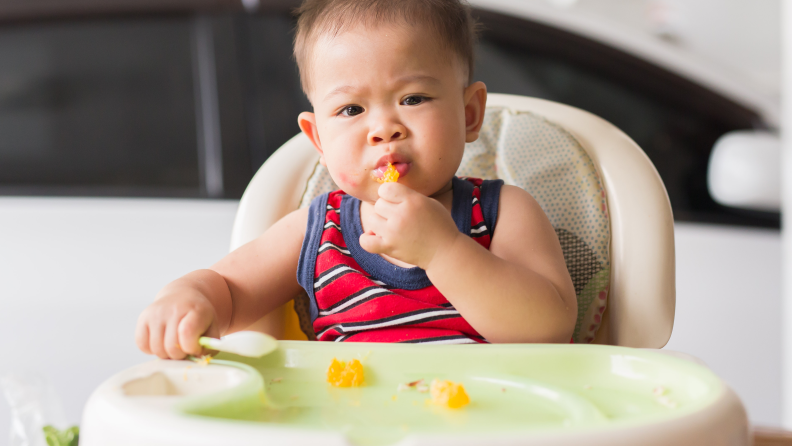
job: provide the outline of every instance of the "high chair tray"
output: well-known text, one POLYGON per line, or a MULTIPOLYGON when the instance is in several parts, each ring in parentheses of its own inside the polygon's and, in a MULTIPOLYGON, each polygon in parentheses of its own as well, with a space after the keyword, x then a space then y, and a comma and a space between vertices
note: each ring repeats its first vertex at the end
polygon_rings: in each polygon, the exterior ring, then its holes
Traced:
POLYGON ((127 370, 111 378, 94 392, 84 412, 81 446, 134 444, 161 445, 286 445, 479 445, 541 444, 546 445, 656 445, 749 444, 749 430, 744 408, 731 390, 708 369, 691 362, 644 350, 596 345, 420 345, 283 341, 275 352, 258 360, 223 354, 206 366, 187 361, 153 361, 127 370), (428 391, 403 384, 419 381, 428 384, 435 378, 462 382, 472 402, 459 410, 430 404, 428 391), (326 383, 326 371, 333 358, 346 361, 357 358, 364 364, 365 384, 357 388, 335 388, 326 383))

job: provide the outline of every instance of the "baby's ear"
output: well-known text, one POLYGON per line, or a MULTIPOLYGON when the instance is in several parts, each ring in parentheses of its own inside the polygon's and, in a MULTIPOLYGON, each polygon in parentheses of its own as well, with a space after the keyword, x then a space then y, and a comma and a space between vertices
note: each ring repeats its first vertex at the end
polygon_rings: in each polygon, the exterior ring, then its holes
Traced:
POLYGON ((325 161, 323 156, 323 152, 316 122, 315 114, 311 112, 301 112, 298 117, 298 124, 303 133, 308 137, 320 155, 320 162, 325 166, 325 161))
POLYGON ((466 138, 466 142, 472 142, 478 139, 479 132, 482 126, 486 107, 487 93, 486 85, 482 82, 478 81, 467 87, 464 92, 465 114, 466 138))

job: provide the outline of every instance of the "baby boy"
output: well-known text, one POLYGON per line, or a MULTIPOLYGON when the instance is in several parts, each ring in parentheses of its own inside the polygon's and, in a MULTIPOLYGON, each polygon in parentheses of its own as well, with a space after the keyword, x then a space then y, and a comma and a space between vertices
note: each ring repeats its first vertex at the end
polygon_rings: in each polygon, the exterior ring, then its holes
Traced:
POLYGON ((292 212, 255 240, 235 250, 209 269, 194 271, 165 286, 139 319, 135 338, 140 349, 166 359, 202 354, 198 339, 202 334, 215 337, 244 329, 305 289, 309 297, 313 328, 319 341, 441 343, 520 342, 569 342, 577 315, 575 294, 556 235, 540 207, 526 191, 500 182, 455 178, 466 143, 476 140, 483 121, 487 95, 484 83, 471 82, 475 28, 468 6, 458 0, 306 0, 300 9, 294 50, 304 90, 314 109, 300 114, 297 121, 320 155, 320 160, 341 190, 321 195, 309 207, 292 212), (397 182, 379 184, 389 167, 399 173, 397 182))

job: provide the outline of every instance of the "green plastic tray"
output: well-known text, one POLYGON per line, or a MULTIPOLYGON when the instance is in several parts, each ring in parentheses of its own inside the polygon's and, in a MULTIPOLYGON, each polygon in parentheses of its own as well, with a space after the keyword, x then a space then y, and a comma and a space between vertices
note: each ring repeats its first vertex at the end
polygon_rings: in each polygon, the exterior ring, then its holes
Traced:
POLYGON ((585 345, 453 345, 449 346, 283 341, 275 352, 258 360, 222 353, 214 363, 236 366, 252 371, 247 380, 230 390, 185 400, 178 408, 186 414, 269 424, 274 427, 342 432, 356 445, 388 445, 414 433, 437 435, 537 432, 558 429, 568 430, 617 428, 681 417, 702 409, 716 400, 724 389, 720 380, 706 368, 689 362, 651 351, 618 347, 585 345), (434 378, 463 382, 472 402, 462 409, 441 408, 428 403, 429 394, 414 389, 398 391, 399 384, 424 379, 427 384, 434 378), (365 367, 365 386, 358 388, 334 388, 325 383, 326 371, 333 357, 343 360, 359 359, 365 367))

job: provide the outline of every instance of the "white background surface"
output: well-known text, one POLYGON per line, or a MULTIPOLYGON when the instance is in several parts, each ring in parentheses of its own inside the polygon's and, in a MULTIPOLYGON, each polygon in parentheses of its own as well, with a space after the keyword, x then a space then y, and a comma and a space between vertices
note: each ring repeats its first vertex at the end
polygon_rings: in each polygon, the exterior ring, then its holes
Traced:
MULTIPOLYGON (((782 108, 783 113, 782 118, 782 209, 784 213, 782 217, 782 225, 789 229, 792 222, 792 166, 792 5, 786 1, 782 10, 782 22, 784 26, 783 41, 783 65, 785 73, 782 86, 783 95, 782 108)), ((792 318, 792 260, 792 236, 787 228, 783 237, 783 251, 785 258, 782 274, 784 297, 783 317, 788 321, 792 318)), ((783 389, 784 393, 783 416, 784 427, 792 430, 792 382, 787 378, 783 389)), ((792 369, 792 324, 787 323, 784 327, 784 367, 787 377, 792 369)))
POLYGON ((763 425, 778 426, 781 422, 782 353, 781 246, 780 232, 775 230, 741 228, 685 223, 677 223, 675 227, 677 272, 677 295, 675 325, 670 341, 665 348, 689 353, 701 359, 736 391, 745 404, 752 422, 763 425))
MULTIPOLYGON (((0 372, 37 373, 49 378, 63 401, 69 422, 78 424, 83 406, 93 388, 117 371, 151 358, 139 352, 134 343, 133 334, 137 317, 163 285, 189 271, 209 266, 227 253, 232 224, 237 205, 236 201, 189 200, 32 199, 0 198, 0 337, 4 345, 0 362, 0 372)), ((0 403, 0 445, 8 438, 10 415, 6 401, 0 403)))
MULTIPOLYGON (((208 266, 226 253, 236 206, 236 201, 105 199, 42 199, 0 198, 0 335, 4 345, 0 372, 33 372, 51 379, 65 406, 67 419, 78 424, 83 406, 91 391, 103 380, 126 367, 151 359, 136 350, 132 336, 137 317, 162 285, 191 270, 208 266)), ((699 357, 734 388, 746 404, 753 422, 774 425, 780 424, 781 348, 780 240, 779 231, 743 229, 693 224, 677 224, 677 311, 674 331, 668 347, 699 357)), ((10 414, 6 402, 0 402, 0 444, 8 437, 10 414)))

